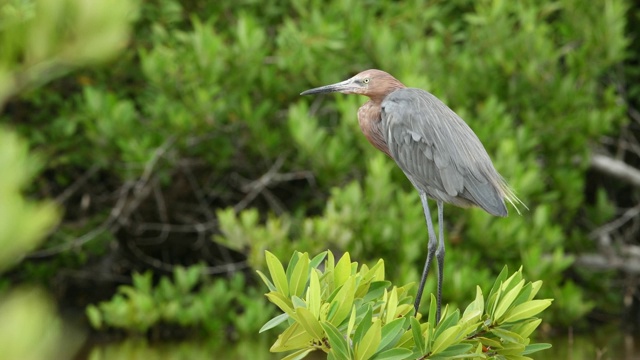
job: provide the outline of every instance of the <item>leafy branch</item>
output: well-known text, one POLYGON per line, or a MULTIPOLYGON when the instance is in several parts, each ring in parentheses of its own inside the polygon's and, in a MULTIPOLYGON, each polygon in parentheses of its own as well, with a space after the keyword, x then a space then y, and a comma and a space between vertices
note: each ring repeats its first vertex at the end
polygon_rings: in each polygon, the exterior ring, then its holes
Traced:
POLYGON ((445 306, 440 324, 435 324, 435 302, 432 295, 431 306, 425 323, 421 313, 414 317, 412 283, 397 288, 384 278, 384 262, 380 259, 372 268, 351 261, 349 253, 345 253, 338 262, 329 250, 312 258, 306 253, 295 252, 286 269, 274 255, 266 251, 266 260, 270 277, 259 271, 257 272, 270 290, 265 296, 284 312, 264 324, 260 332, 266 331, 286 322, 288 326, 280 335, 271 348, 272 352, 293 351, 283 359, 302 359, 313 351, 320 350, 328 353, 328 359, 384 360, 397 359, 529 359, 526 355, 549 348, 550 344, 533 344, 529 337, 542 321, 535 316, 551 305, 552 299, 533 299, 542 286, 542 281, 528 282, 522 277, 522 268, 509 276, 506 265, 497 278, 486 299, 478 285, 475 298, 462 313, 445 306))

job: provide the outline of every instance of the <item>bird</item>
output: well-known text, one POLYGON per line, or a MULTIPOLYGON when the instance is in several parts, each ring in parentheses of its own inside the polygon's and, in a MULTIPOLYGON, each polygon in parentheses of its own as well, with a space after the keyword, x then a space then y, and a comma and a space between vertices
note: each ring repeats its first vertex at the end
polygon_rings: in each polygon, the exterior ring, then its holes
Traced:
POLYGON ((360 107, 357 114, 360 129, 371 144, 395 161, 419 194, 426 220, 428 236, 427 255, 414 303, 414 309, 417 316, 425 284, 434 255, 437 262, 436 324, 440 322, 445 251, 444 237, 443 210, 444 202, 460 207, 479 207, 494 216, 503 217, 508 215, 505 200, 513 205, 518 212, 518 204, 524 205, 494 166, 481 141, 464 120, 434 95, 422 89, 408 87, 388 73, 377 69, 368 69, 344 81, 303 91, 300 95, 307 95, 331 93, 356 94, 367 96, 369 100, 360 107), (439 233, 436 237, 429 209, 429 199, 435 200, 437 205, 439 233))

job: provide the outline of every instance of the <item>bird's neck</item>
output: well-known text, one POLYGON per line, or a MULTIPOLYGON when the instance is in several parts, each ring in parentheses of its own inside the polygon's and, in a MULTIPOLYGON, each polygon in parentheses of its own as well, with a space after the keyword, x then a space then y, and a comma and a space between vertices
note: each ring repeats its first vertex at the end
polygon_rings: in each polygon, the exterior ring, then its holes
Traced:
POLYGON ((381 106, 379 102, 377 103, 372 99, 361 106, 358 112, 358 120, 361 130, 367 139, 374 147, 390 156, 391 156, 386 142, 384 139, 381 129, 381 106))
POLYGON ((392 79, 387 79, 386 83, 384 84, 384 88, 375 88, 370 91, 366 94, 371 100, 375 105, 380 106, 383 100, 390 94, 396 90, 406 88, 406 86, 398 80, 394 78, 390 78, 392 79))

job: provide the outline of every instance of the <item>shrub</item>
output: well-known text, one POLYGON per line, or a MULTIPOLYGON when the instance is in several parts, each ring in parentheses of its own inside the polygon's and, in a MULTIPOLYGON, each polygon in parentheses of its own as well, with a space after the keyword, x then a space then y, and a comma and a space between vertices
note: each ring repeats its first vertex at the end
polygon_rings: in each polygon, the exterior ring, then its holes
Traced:
POLYGON ((265 252, 270 278, 258 272, 270 291, 265 296, 284 312, 265 324, 261 331, 267 330, 287 320, 288 326, 271 348, 272 352, 294 351, 284 359, 300 359, 316 349, 328 353, 328 359, 433 359, 456 358, 529 359, 523 356, 548 348, 550 344, 532 344, 528 338, 541 322, 536 315, 551 305, 551 299, 533 300, 542 285, 542 281, 524 282, 521 269, 508 277, 507 266, 502 270, 485 300, 481 288, 477 287, 475 298, 463 312, 445 307, 441 321, 437 323, 435 303, 433 297, 426 322, 420 323, 421 313, 414 316, 412 284, 397 287, 385 280, 383 259, 370 268, 351 261, 347 252, 336 262, 332 253, 328 250, 311 259, 307 253, 294 252, 286 270, 273 254, 265 252))

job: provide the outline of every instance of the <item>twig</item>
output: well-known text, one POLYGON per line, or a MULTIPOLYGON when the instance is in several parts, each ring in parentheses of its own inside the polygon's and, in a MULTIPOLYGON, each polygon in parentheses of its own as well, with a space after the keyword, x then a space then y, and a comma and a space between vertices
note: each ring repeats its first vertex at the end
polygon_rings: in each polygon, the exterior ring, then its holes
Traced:
POLYGON ((612 232, 619 228, 629 221, 637 216, 640 212, 640 204, 626 210, 621 216, 610 222, 590 232, 589 237, 593 239, 599 239, 603 234, 607 234, 612 232))
POLYGON ((628 114, 631 119, 633 119, 636 123, 640 124, 640 111, 631 106, 627 103, 628 109, 628 114))
POLYGON ((99 166, 96 164, 94 164, 80 177, 70 186, 65 189, 62 193, 61 193, 53 200, 59 204, 65 203, 68 199, 70 197, 83 185, 99 170, 99 166))
POLYGON ((604 256, 600 254, 584 254, 578 256, 575 262, 576 265, 587 267, 591 269, 610 270, 618 270, 623 271, 629 274, 640 275, 640 258, 634 256, 630 257, 616 256, 617 255, 609 256, 604 256))
POLYGON ((128 219, 130 215, 148 195, 154 187, 149 185, 151 181, 155 181, 152 176, 154 168, 159 160, 174 142, 175 137, 170 137, 159 147, 155 151, 151 159, 146 164, 142 176, 135 182, 129 181, 124 183, 119 191, 120 195, 115 205, 110 212, 109 217, 101 224, 87 233, 75 239, 56 246, 45 249, 35 251, 27 255, 27 258, 40 258, 52 256, 81 246, 94 239, 99 235, 106 231, 116 231, 119 227, 128 223, 128 219))
POLYGON ((133 182, 127 182, 121 187, 120 191, 121 195, 116 204, 112 209, 108 218, 97 227, 85 234, 75 239, 56 246, 32 252, 26 256, 29 258, 42 258, 52 256, 69 250, 73 248, 79 247, 92 240, 104 232, 114 230, 118 228, 116 222, 123 212, 122 209, 125 205, 127 197, 127 194, 133 186, 133 182))
MULTIPOLYGON (((168 272, 172 272, 179 266, 164 262, 156 258, 149 256, 142 251, 132 242, 127 242, 127 246, 132 253, 141 261, 155 268, 168 272)), ((204 269, 205 274, 211 275, 236 272, 243 269, 248 268, 248 264, 245 260, 240 262, 230 263, 221 265, 206 267, 204 269)))
POLYGON ((136 226, 135 231, 142 232, 150 230, 161 231, 166 231, 180 233, 186 233, 203 232, 208 230, 212 230, 217 228, 218 223, 217 219, 213 219, 209 221, 193 224, 181 224, 159 223, 143 223, 136 226))
POLYGON ((185 176, 201 208, 209 221, 215 218, 214 214, 212 213, 206 200, 204 192, 197 179, 193 174, 189 166, 181 166, 183 173, 185 176))
POLYGON ((629 183, 637 187, 640 187, 640 170, 628 165, 622 161, 602 155, 594 155, 591 159, 591 167, 599 171, 607 174, 629 183))
MULTIPOLYGON (((243 209, 268 187, 276 183, 302 179, 306 179, 311 182, 313 182, 313 174, 308 171, 302 171, 282 174, 278 172, 284 162, 284 157, 280 156, 267 172, 258 179, 243 185, 240 189, 247 194, 241 201, 234 206, 234 211, 238 212, 243 209)), ((275 198, 271 193, 271 199, 267 194, 267 201, 273 202, 275 198)), ((276 210, 281 211, 282 209, 281 205, 276 205, 276 210)))

